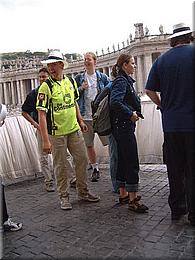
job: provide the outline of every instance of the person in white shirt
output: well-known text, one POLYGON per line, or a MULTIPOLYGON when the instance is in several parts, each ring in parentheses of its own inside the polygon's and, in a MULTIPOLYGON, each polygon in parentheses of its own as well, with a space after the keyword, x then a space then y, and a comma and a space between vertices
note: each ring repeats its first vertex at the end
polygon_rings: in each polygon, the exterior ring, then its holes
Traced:
MULTIPOLYGON (((95 54, 91 52, 87 52, 84 56, 84 60, 85 72, 77 75, 75 78, 78 87, 79 93, 79 100, 78 102, 81 113, 85 123, 88 127, 88 132, 83 133, 84 138, 87 149, 88 156, 92 169, 91 182, 97 182, 100 176, 98 163, 97 162, 96 154, 94 146, 94 140, 95 134, 93 130, 92 119, 92 114, 91 103, 95 98, 110 81, 107 75, 96 70, 97 58, 95 54)), ((99 136, 101 141, 104 146, 108 145, 108 136, 99 136)))

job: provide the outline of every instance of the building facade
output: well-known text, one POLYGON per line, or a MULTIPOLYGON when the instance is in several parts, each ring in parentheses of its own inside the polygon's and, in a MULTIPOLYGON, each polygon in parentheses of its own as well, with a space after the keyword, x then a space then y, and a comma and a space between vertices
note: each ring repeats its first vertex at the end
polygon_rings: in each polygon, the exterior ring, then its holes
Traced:
MULTIPOLYGON (((135 76, 137 93, 141 96, 144 91, 144 87, 147 77, 149 71, 153 62, 158 56, 166 51, 170 48, 167 40, 168 34, 164 34, 162 26, 159 28, 160 34, 156 35, 150 35, 148 29, 144 32, 142 23, 138 23, 134 25, 135 27, 135 36, 133 40, 131 33, 126 42, 123 42, 115 48, 114 44, 111 51, 108 46, 106 53, 102 48, 102 52, 99 56, 96 52, 98 58, 97 69, 105 73, 110 77, 112 66, 115 64, 118 57, 121 53, 127 53, 134 56, 137 67, 135 76)), ((41 58, 34 57, 33 59, 21 59, 1 62, 0 71, 0 102, 12 107, 19 106, 23 103, 28 93, 38 85, 38 70, 42 67, 41 58)), ((78 73, 84 70, 83 60, 77 60, 75 61, 69 62, 69 66, 64 72, 74 77, 78 73)))

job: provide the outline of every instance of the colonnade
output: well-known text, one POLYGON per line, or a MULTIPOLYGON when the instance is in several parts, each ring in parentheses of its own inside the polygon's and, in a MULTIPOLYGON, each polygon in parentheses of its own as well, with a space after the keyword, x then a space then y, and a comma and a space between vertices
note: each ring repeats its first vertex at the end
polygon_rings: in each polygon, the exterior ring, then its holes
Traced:
POLYGON ((2 103, 8 105, 16 105, 21 104, 23 103, 25 99, 27 94, 38 85, 38 79, 36 78, 30 78, 32 79, 27 79, 13 80, 4 82, 0 82, 0 103, 2 103))
MULTIPOLYGON (((151 36, 152 37, 145 36, 141 38, 136 38, 130 45, 123 48, 119 50, 107 53, 97 57, 97 69, 102 72, 106 74, 111 78, 111 74, 112 68, 120 54, 125 53, 132 55, 135 59, 135 62, 137 66, 134 77, 136 81, 135 86, 136 91, 140 96, 144 93, 144 89, 148 74, 154 61, 158 56, 166 51, 170 48, 167 38, 168 35, 164 34, 159 34, 161 35, 151 36)), ((0 71, 0 102, 9 105, 21 105, 24 101, 28 93, 38 85, 38 72, 41 67, 40 62, 33 68, 27 68, 16 70, 9 69, 8 71, 0 71)), ((69 67, 65 69, 64 73, 73 77, 77 74, 83 71, 84 67, 84 60, 76 60, 69 63, 69 67)))
MULTIPOLYGON (((28 73, 28 70, 24 72, 26 80, 20 76, 21 79, 15 80, 9 80, 4 82, 0 82, 0 102, 9 105, 15 105, 22 104, 25 99, 27 94, 38 85, 38 68, 36 72, 37 77, 29 78, 27 77, 28 73)), ((137 67, 136 71, 134 76, 136 81, 135 87, 138 94, 141 95, 144 91, 144 86, 150 69, 154 60, 153 56, 155 57, 157 56, 150 53, 144 55, 134 56, 137 67)), ((116 63, 116 58, 109 59, 108 66, 103 65, 106 62, 101 60, 97 65, 97 69, 102 72, 106 74, 107 76, 111 78, 111 73, 113 65, 116 63)), ((74 63, 69 64, 69 68, 64 71, 73 77, 81 71, 79 71, 72 73, 71 70, 72 66, 74 69, 74 63)), ((83 61, 80 61, 80 68, 83 68, 83 61)))

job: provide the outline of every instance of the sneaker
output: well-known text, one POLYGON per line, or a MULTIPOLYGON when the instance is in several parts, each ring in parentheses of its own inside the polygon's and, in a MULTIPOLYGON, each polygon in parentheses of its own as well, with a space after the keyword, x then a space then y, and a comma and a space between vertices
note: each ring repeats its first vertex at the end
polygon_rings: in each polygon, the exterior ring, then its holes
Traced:
POLYGON ((12 221, 11 218, 8 218, 8 220, 4 222, 3 227, 4 231, 10 231, 14 232, 12 231, 17 231, 22 229, 22 223, 17 223, 12 221))
POLYGON ((98 180, 100 178, 100 174, 99 170, 96 170, 97 172, 96 171, 97 177, 98 180))
POLYGON ((55 191, 55 187, 54 187, 53 183, 47 183, 46 186, 46 191, 49 192, 54 192, 55 191))
POLYGON ((80 195, 79 194, 78 199, 81 200, 89 202, 99 202, 100 201, 100 197, 95 195, 90 194, 92 193, 88 193, 85 195, 80 195))
POLYGON ((89 164, 87 170, 92 170, 93 169, 91 164, 89 164))
POLYGON ((70 202, 69 201, 69 197, 65 197, 61 198, 61 202, 60 200, 61 205, 61 209, 66 210, 71 210, 72 208, 72 206, 70 202))
POLYGON ((76 188, 76 178, 74 177, 70 182, 70 187, 72 188, 76 188))
POLYGON ((140 204, 139 200, 136 199, 138 198, 134 199, 134 200, 129 202, 129 210, 133 211, 137 213, 143 213, 147 212, 148 208, 146 205, 142 204, 140 204))
POLYGON ((99 171, 95 168, 92 173, 91 178, 91 182, 97 182, 100 177, 99 171))

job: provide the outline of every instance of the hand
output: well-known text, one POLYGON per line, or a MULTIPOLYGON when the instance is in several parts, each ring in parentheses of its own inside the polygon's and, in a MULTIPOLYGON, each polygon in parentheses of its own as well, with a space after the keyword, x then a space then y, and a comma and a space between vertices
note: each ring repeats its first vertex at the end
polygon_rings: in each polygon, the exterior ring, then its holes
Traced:
POLYGON ((131 121, 135 123, 135 122, 139 120, 139 117, 135 111, 134 111, 131 117, 130 118, 131 121))
POLYGON ((84 121, 80 121, 79 124, 82 132, 86 133, 87 131, 88 133, 88 128, 86 124, 85 125, 84 121))
POLYGON ((38 123, 36 122, 35 122, 32 124, 34 127, 35 128, 38 130, 40 130, 40 127, 38 123))
POLYGON ((50 142, 49 141, 47 142, 43 142, 43 153, 50 154, 51 154, 52 150, 52 146, 50 142))
POLYGON ((85 90, 88 89, 89 86, 87 80, 83 81, 83 82, 81 86, 81 89, 85 90))

